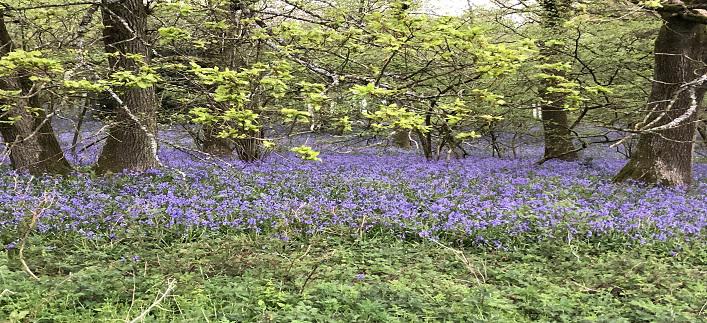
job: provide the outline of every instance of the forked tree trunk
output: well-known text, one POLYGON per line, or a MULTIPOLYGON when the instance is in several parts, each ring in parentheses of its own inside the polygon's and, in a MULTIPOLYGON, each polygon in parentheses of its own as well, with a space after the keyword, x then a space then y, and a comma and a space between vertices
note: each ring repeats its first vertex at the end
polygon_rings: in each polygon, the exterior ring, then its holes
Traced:
MULTIPOLYGON (((568 117, 568 112, 564 107, 566 100, 566 94, 552 91, 552 87, 557 87, 558 81, 546 78, 543 82, 543 87, 540 94, 543 101, 541 107, 544 137, 544 160, 556 159, 567 160, 576 160, 579 156, 573 142, 573 138, 568 117)), ((571 0, 542 0, 541 4, 543 11, 543 26, 548 34, 561 35, 562 25, 569 14, 571 0)), ((547 65, 561 62, 559 55, 562 49, 562 45, 552 45, 547 43, 540 49, 547 65)), ((550 69, 543 72, 547 74, 564 77, 566 73, 550 69)))
POLYGON ((698 114, 705 92, 704 83, 688 87, 687 84, 699 80, 706 71, 703 61, 705 50, 705 25, 689 21, 676 16, 666 18, 666 22, 661 29, 655 44, 655 61, 654 80, 648 105, 649 113, 642 126, 648 130, 663 126, 668 128, 655 131, 645 131, 641 133, 637 147, 629 162, 616 177, 616 181, 636 180, 650 184, 673 186, 689 185, 692 181, 692 168, 694 143, 698 114))
MULTIPOLYGON (((158 103, 154 87, 145 88, 131 87, 116 91, 117 98, 112 98, 118 102, 115 108, 115 119, 109 128, 109 136, 98 161, 97 168, 100 173, 111 172, 117 172, 125 170, 140 171, 155 168, 160 165, 157 155, 157 120, 156 116, 158 103)), ((112 1, 104 0, 102 6, 102 14, 104 27, 103 34, 106 52, 115 55, 109 58, 109 63, 113 71, 128 71, 137 72, 142 64, 149 61, 150 54, 146 45, 147 12, 142 0, 128 0, 112 1), (143 58, 127 57, 135 54, 143 58), (135 61, 142 58, 143 62, 135 61)))
MULTIPOLYGON (((5 77, 0 82, 0 89, 10 91, 21 91, 21 98, 5 100, 1 103, 10 106, 7 111, 0 111, 0 133, 10 152, 10 159, 14 169, 28 172, 34 175, 47 174, 66 174, 71 171, 71 167, 65 157, 51 125, 51 118, 47 116, 38 93, 32 93, 33 83, 29 78, 20 71, 5 77)), ((0 9, 0 56, 3 56, 14 50, 14 45, 4 22, 4 12, 0 9)))

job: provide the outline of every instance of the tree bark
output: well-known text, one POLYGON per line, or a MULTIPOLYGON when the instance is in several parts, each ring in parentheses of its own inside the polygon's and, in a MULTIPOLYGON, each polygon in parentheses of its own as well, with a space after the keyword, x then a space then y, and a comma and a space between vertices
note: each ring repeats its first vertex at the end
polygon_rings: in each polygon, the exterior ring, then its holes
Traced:
POLYGON ((227 157, 232 155, 235 148, 233 140, 228 138, 220 138, 218 135, 220 131, 220 127, 216 125, 203 125, 203 133, 202 148, 203 152, 214 156, 223 157, 227 157))
POLYGON ((234 140, 235 150, 237 156, 241 161, 248 162, 254 162, 261 159, 264 153, 263 149, 262 138, 264 138, 264 134, 262 130, 256 131, 250 133, 247 138, 234 140))
POLYGON ((409 149, 413 146, 412 145, 410 138, 410 130, 400 129, 396 129, 393 135, 393 141, 396 147, 404 149, 409 149))
MULTIPOLYGON (((236 140, 229 138, 219 138, 218 135, 224 128, 233 127, 227 123, 226 125, 205 125, 202 130, 203 137, 202 142, 202 151, 208 154, 221 157, 227 157, 232 155, 235 150, 238 158, 244 161, 253 161, 260 157, 260 147, 256 147, 260 142, 260 137, 256 138, 236 140)), ((244 45, 241 38, 248 30, 242 30, 238 28, 240 17, 239 13, 249 12, 247 8, 248 3, 243 1, 231 1, 225 10, 227 10, 228 20, 232 25, 222 36, 224 39, 222 45, 217 54, 216 65, 220 67, 228 68, 232 70, 237 70, 246 64, 241 56, 239 51, 244 45)), ((228 104, 215 103, 216 113, 222 113, 228 108, 228 104)), ((246 14, 244 18, 250 18, 253 14, 246 14)))
MULTIPOLYGON (((551 91, 551 88, 558 85, 556 80, 546 79, 543 83, 543 87, 540 94, 542 102, 541 108, 544 137, 544 160, 556 159, 567 160, 577 160, 579 155, 574 144, 567 111, 564 107, 566 100, 566 94, 551 91)), ((562 25, 569 14, 571 0, 542 0, 541 4, 543 11, 543 26, 548 34, 562 35, 562 25)), ((541 47, 541 51, 546 63, 551 64, 562 62, 558 54, 562 49, 562 45, 552 45, 546 44, 541 47)), ((556 70, 545 70, 546 74, 564 77, 566 73, 556 70)))
POLYGON ((698 125, 697 130, 701 138, 701 140, 702 142, 707 144, 707 123, 703 123, 698 125))
POLYGON ((632 180, 653 184, 671 186, 683 186, 691 184, 694 141, 696 132, 698 112, 705 94, 704 82, 696 83, 706 72, 703 61, 706 43, 705 25, 690 21, 677 16, 669 17, 665 16, 666 21, 661 29, 655 44, 655 61, 654 80, 648 106, 649 112, 645 122, 641 123, 642 132, 635 152, 628 163, 615 178, 617 182, 632 180), (693 82, 695 86, 686 86, 693 82))
MULTIPOLYGON (((119 172, 124 170, 139 171, 155 168, 160 166, 157 154, 157 109, 158 103, 154 86, 149 88, 129 87, 111 94, 117 103, 113 122, 109 128, 109 136, 98 161, 97 168, 99 173, 112 172, 119 172)), ((116 56, 110 56, 109 63, 112 71, 128 71, 137 72, 144 63, 149 63, 150 56, 146 43, 147 12, 142 0, 132 0, 110 1, 104 0, 102 7, 102 13, 104 29, 103 34, 106 52, 116 56), (143 58, 128 57, 136 54, 143 58)))
MULTIPOLYGON (((10 106, 7 111, 0 111, 0 133, 9 149, 11 163, 14 169, 28 172, 33 175, 50 174, 66 174, 71 171, 71 167, 65 157, 51 125, 51 117, 47 115, 39 95, 33 87, 33 82, 20 70, 0 80, 0 89, 10 91, 20 91, 20 98, 3 100, 2 104, 10 106)), ((14 44, 5 24, 3 10, 0 10, 0 56, 4 56, 14 50, 14 44)))

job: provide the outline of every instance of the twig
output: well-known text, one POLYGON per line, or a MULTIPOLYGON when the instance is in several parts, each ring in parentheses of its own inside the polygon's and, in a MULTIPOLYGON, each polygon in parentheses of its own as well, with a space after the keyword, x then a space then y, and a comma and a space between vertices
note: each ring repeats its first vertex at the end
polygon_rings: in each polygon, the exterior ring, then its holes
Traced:
POLYGON ((47 194, 44 199, 40 204, 39 208, 33 214, 29 224, 23 236, 20 241, 18 252, 18 257, 22 266, 24 271, 31 277, 35 280, 39 281, 40 279, 32 272, 24 258, 24 249, 29 235, 36 225, 39 218, 44 211, 50 207, 54 203, 47 194))
POLYGON ((132 275, 133 281, 133 285, 131 299, 131 303, 130 307, 126 316, 126 321, 129 320, 130 314, 135 304, 136 283, 135 278, 135 273, 133 269, 132 275))
POLYGON ((303 254, 295 259, 292 260, 289 265, 287 271, 286 269, 285 275, 288 275, 292 268, 294 264, 295 263, 301 260, 308 255, 312 247, 312 243, 309 243, 307 247, 307 248, 303 254))
POLYGON ((481 285, 486 282, 486 277, 485 273, 481 272, 466 256, 463 251, 447 246, 443 244, 436 240, 431 240, 435 243, 443 248, 448 250, 452 252, 458 260, 459 260, 464 264, 466 268, 472 275, 476 280, 477 284, 481 285))
POLYGON ((363 240, 364 228, 365 225, 367 220, 367 214, 364 214, 364 215, 361 221, 358 231, 359 239, 362 240, 363 240))
POLYGON ((0 293, 0 297, 2 297, 8 295, 13 295, 17 293, 11 291, 7 289, 5 289, 1 292, 0 293))
POLYGON ((138 316, 128 323, 136 323, 144 320, 144 319, 149 313, 153 309, 161 303, 176 287, 176 280, 170 280, 166 289, 162 294, 162 295, 155 299, 155 301, 146 309, 138 316))
POLYGON ((322 258, 312 269, 309 273, 302 285, 299 292, 301 294, 303 293, 307 285, 317 271, 321 265, 336 253, 336 249, 328 255, 322 258))

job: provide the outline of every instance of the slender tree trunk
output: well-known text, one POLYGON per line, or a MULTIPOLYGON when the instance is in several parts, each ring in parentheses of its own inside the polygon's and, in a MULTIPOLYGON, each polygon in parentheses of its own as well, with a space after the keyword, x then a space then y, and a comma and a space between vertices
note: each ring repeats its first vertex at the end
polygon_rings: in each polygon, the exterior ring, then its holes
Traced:
POLYGON ((90 103, 87 95, 85 93, 82 102, 83 106, 79 115, 76 126, 70 149, 71 153, 74 158, 78 157, 77 149, 78 143, 81 138, 81 133, 83 125, 86 115, 88 112, 88 107, 90 103))
MULTIPOLYGON (((558 81, 551 79, 546 79, 541 90, 541 98, 543 102, 541 108, 544 136, 544 160, 554 159, 569 160, 575 160, 579 157, 573 142, 573 137, 570 127, 568 112, 564 107, 566 100, 566 94, 552 91, 552 88, 557 86, 558 81)), ((561 35, 564 22, 569 14, 571 0, 542 0, 541 5, 544 11, 543 24, 547 33, 555 35, 561 35)), ((551 45, 547 43, 540 49, 546 63, 551 64, 562 62, 559 53, 562 49, 562 45, 551 45)), ((566 73, 552 69, 543 72, 555 76, 564 77, 566 73)))
MULTIPOLYGON (((15 73, 0 80, 0 89, 11 91, 20 91, 20 98, 4 100, 3 104, 7 104, 10 108, 6 111, 0 110, 0 133, 10 150, 10 157, 13 168, 24 171, 28 171, 34 175, 50 173, 55 174, 65 174, 71 171, 71 167, 65 157, 51 125, 51 117, 47 116, 38 93, 32 93, 33 83, 29 78, 20 71, 15 73)), ((14 45, 5 24, 3 10, 0 10, 0 56, 3 56, 14 50, 14 45)))
POLYGON ((494 157, 503 158, 502 153, 501 145, 498 136, 495 131, 491 130, 489 133, 491 139, 492 157, 494 157))
MULTIPOLYGON (((135 87, 122 89, 110 94, 117 103, 113 123, 109 128, 109 136, 98 161, 97 168, 99 172, 118 172, 123 170, 140 171, 155 168, 160 165, 157 155, 157 110, 158 102, 154 87, 143 88, 135 87)), ((142 0, 127 0, 113 1, 104 0, 102 11, 104 28, 103 33, 106 52, 115 55, 109 58, 109 62, 113 71, 126 71, 137 72, 144 63, 149 63, 150 54, 146 45, 147 12, 142 0), (141 55, 141 58, 136 58, 132 55, 141 55)))
MULTIPOLYGON (((430 161, 434 159, 433 152, 433 140, 431 131, 425 132, 418 129, 414 131, 416 131, 419 139, 421 148, 426 160, 430 161)), ((432 114, 437 104, 436 101, 432 101, 425 114, 425 126, 429 127, 432 123, 432 114)))
POLYGON ((236 154, 241 161, 249 162, 253 162, 261 159, 263 156, 264 150, 263 152, 262 138, 264 138, 264 134, 262 130, 249 133, 248 138, 242 139, 234 139, 235 146, 235 150, 236 154))
POLYGON ((638 145, 629 162, 616 177, 616 181, 634 180, 652 184, 675 186, 690 185, 692 180, 693 149, 699 110, 705 93, 704 82, 697 83, 706 72, 703 60, 705 52, 705 25, 693 22, 675 16, 667 17, 655 43, 655 63, 654 80, 648 106, 649 112, 645 122, 640 125, 644 131, 640 135, 638 145))

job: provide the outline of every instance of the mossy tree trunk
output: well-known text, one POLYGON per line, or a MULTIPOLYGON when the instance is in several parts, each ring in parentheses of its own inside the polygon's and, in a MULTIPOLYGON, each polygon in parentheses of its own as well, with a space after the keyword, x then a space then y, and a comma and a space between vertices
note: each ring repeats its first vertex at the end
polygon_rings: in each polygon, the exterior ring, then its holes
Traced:
MULTIPOLYGON (((540 95, 542 102, 541 106, 544 141, 544 160, 556 159, 567 160, 576 160, 579 156, 573 141, 573 136, 570 126, 568 112, 565 108, 566 98, 566 93, 552 91, 560 83, 554 78, 544 79, 540 95)), ((543 27, 548 34, 555 35, 563 35, 563 24, 571 12, 571 0, 543 0, 540 2, 543 12, 543 27)), ((561 63, 562 45, 548 40, 541 48, 542 55, 546 64, 552 64, 561 63)), ((544 70, 545 74, 556 76, 563 78, 566 76, 564 72, 553 69, 544 70)))
POLYGON ((633 180, 651 184, 674 186, 682 186, 691 184, 694 143, 699 109, 705 94, 704 81, 700 82, 707 71, 704 63, 705 45, 705 25, 676 16, 667 16, 655 44, 655 61, 654 80, 651 93, 647 107, 649 112, 644 122, 640 125, 642 130, 636 150, 628 163, 615 178, 617 182, 633 180))
MULTIPOLYGON (((128 87, 112 93, 113 99, 118 103, 115 107, 115 115, 109 128, 109 136, 98 161, 97 168, 100 173, 117 172, 125 170, 140 171, 155 168, 160 165, 157 155, 157 113, 158 103, 154 86, 146 88, 134 87, 128 87)), ((142 0, 128 0, 112 1, 104 0, 102 7, 104 44, 106 52, 114 55, 109 58, 110 66, 113 72, 124 71, 138 72, 143 63, 149 63, 150 55, 146 42, 147 12, 142 0), (134 57, 139 54, 141 58, 134 57)))

